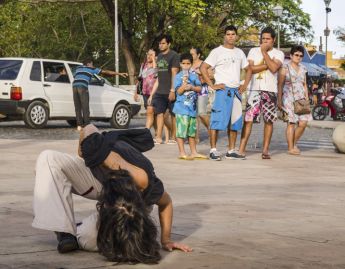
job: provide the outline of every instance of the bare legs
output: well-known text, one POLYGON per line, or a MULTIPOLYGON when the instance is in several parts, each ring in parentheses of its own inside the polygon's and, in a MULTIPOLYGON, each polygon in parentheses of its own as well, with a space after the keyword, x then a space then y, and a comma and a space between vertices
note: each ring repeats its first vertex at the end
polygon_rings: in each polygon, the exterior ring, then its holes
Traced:
POLYGON ((196 143, 199 143, 200 139, 199 135, 200 131, 199 132, 200 126, 200 121, 203 124, 208 131, 208 135, 210 136, 209 123, 209 116, 207 115, 199 115, 197 118, 197 128, 196 139, 196 143))
POLYGON ((153 126, 154 122, 154 110, 153 106, 147 106, 146 115, 146 122, 145 127, 149 129, 153 126))
POLYGON ((211 149, 214 148, 216 148, 216 146, 218 135, 218 130, 212 130, 211 128, 210 133, 210 143, 211 149))
POLYGON ((249 138, 249 137, 251 133, 253 122, 249 121, 245 121, 244 124, 241 135, 241 140, 240 144, 239 153, 241 155, 245 155, 245 152, 246 148, 249 138))
POLYGON ((228 143, 229 141, 228 149, 231 150, 235 149, 235 147, 237 136, 237 131, 228 130, 227 132, 228 134, 228 143))
MULTIPOLYGON (((245 152, 248 141, 251 133, 253 122, 247 121, 249 122, 244 122, 244 125, 241 136, 241 141, 240 145, 239 154, 244 155, 245 155, 245 152)), ((264 131, 263 148, 262 153, 266 155, 269 154, 269 147, 273 131, 273 123, 264 122, 264 131)))
POLYGON ((269 147, 273 131, 273 123, 269 123, 265 122, 264 125, 264 133, 263 148, 262 153, 267 155, 268 153, 269 155, 269 147))
POLYGON ((300 152, 296 145, 298 141, 303 134, 307 125, 307 121, 300 121, 295 129, 295 123, 288 123, 286 131, 286 135, 288 146, 288 151, 289 153, 298 155, 300 152))

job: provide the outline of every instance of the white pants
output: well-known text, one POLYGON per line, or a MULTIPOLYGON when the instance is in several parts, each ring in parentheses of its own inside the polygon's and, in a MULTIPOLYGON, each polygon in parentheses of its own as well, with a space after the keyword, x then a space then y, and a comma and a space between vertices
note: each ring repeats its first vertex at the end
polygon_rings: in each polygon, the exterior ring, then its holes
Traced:
POLYGON ((82 221, 82 225, 76 226, 74 215, 72 193, 91 199, 96 200, 100 193, 102 188, 101 184, 92 174, 89 168, 86 167, 83 159, 56 151, 46 150, 39 155, 36 165, 36 177, 34 191, 34 200, 33 204, 34 212, 34 218, 32 226, 36 228, 53 231, 70 233, 77 237, 80 248, 93 251, 97 251, 97 246, 96 242, 97 236, 97 230, 96 226, 97 220, 97 213, 94 214, 82 221))

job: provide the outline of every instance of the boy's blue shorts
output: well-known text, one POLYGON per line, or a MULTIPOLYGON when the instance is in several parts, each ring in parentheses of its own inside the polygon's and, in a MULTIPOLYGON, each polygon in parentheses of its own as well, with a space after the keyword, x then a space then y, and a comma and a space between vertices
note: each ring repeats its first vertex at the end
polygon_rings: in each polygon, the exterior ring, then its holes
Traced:
POLYGON ((211 112, 210 125, 210 130, 225 130, 229 129, 235 131, 241 130, 242 126, 242 98, 238 91, 238 88, 231 88, 227 87, 223 90, 217 90, 215 93, 215 98, 211 112))

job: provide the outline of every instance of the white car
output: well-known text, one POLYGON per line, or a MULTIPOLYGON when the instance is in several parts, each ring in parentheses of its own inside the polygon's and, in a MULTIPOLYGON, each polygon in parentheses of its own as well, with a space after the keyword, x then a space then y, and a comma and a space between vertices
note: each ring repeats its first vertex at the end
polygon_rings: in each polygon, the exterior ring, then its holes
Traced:
MULTIPOLYGON (((76 125, 72 88, 73 76, 75 70, 81 63, 67 61, 30 58, 0 58, 0 114, 7 119, 23 119, 26 125, 31 128, 42 128, 47 124, 48 120, 59 119, 65 119, 72 126, 76 125)), ((94 76, 91 81, 89 86, 90 106, 90 118, 96 120, 109 121, 112 127, 120 129, 128 128, 131 118, 139 112, 141 106, 139 102, 134 101, 133 93, 115 87, 107 80, 99 76, 94 76)))

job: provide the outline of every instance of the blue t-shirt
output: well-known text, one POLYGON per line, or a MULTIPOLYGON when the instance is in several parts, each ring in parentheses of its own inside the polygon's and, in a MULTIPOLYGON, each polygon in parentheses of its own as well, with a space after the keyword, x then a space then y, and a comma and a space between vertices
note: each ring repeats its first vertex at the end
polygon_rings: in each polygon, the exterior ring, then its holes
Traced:
POLYGON ((84 66, 79 66, 76 70, 74 77, 73 86, 74 87, 83 87, 88 88, 89 83, 92 78, 93 75, 96 74, 98 74, 97 75, 101 73, 101 69, 84 66))
MULTIPOLYGON (((174 105, 173 112, 176 114, 185 115, 193 117, 197 117, 197 93, 193 91, 186 91, 181 95, 180 96, 177 92, 178 88, 182 87, 184 77, 184 73, 185 72, 181 71, 175 77, 174 83, 176 95, 176 100, 174 105)), ((200 82, 197 74, 188 72, 187 84, 190 84, 194 86, 201 86, 201 82, 200 82)))

